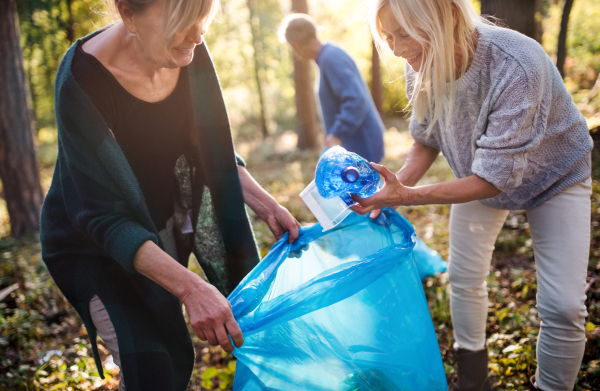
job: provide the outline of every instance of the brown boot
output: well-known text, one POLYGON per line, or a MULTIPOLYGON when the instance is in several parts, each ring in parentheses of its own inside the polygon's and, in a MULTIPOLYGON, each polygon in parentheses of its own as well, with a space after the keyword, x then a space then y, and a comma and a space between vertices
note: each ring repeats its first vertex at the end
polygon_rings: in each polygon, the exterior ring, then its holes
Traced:
POLYGON ((450 391, 491 391, 491 384, 488 375, 488 353, 487 348, 477 351, 471 351, 459 348, 456 352, 457 362, 457 374, 450 386, 450 391))

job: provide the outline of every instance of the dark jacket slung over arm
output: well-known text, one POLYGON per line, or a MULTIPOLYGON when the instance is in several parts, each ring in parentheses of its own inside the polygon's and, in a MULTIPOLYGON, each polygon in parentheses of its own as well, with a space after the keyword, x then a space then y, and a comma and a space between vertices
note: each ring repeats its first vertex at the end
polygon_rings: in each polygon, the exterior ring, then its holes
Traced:
MULTIPOLYGON (((133 270, 133 260, 140 246, 150 239, 162 247, 157 230, 151 219, 138 183, 124 155, 101 115, 73 77, 71 64, 76 47, 97 32, 73 44, 62 60, 56 79, 56 110, 59 152, 52 184, 43 206, 41 222, 42 256, 57 285, 81 316, 91 339, 94 358, 101 374, 102 370, 96 343, 96 332, 89 313, 89 300, 97 294, 106 307, 116 330, 123 371, 128 391, 169 390, 182 391, 187 388, 194 362, 194 351, 178 299, 160 286, 133 270)), ((197 172, 193 161, 188 162, 182 157, 177 164, 176 175, 181 187, 175 208, 176 236, 181 263, 186 266, 190 251, 194 251, 209 279, 226 296, 260 260, 244 205, 237 164, 244 164, 234 150, 229 123, 218 79, 205 43, 196 47, 193 62, 181 71, 188 71, 198 144, 197 158, 201 160, 202 172, 197 172), (194 234, 180 234, 187 210, 193 207, 194 234), (204 181, 193 181, 202 174, 204 181)))

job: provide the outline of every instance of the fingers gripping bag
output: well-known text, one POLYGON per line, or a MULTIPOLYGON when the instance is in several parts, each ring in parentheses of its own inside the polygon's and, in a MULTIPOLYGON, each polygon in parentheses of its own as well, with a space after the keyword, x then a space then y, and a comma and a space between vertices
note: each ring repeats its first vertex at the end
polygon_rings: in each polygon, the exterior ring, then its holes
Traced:
POLYGON ((301 230, 300 237, 292 244, 287 243, 287 235, 280 239, 261 262, 245 278, 228 297, 235 317, 246 340, 241 348, 235 348, 234 354, 238 360, 233 391, 298 390, 367 391, 448 390, 439 348, 418 271, 413 260, 412 250, 417 240, 413 226, 393 209, 385 208, 377 219, 352 214, 334 229, 324 232, 319 224, 301 230))

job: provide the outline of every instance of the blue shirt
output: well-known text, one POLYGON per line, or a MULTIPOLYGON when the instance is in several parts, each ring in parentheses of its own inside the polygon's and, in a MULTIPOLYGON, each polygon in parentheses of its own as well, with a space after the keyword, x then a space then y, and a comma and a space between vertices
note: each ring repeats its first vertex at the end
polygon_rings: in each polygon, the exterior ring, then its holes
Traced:
POLYGON ((378 162, 384 157, 384 146, 383 137, 385 128, 378 113, 369 90, 365 81, 353 60, 343 49, 332 43, 325 43, 315 60, 320 69, 320 76, 318 92, 326 134, 333 134, 342 140, 342 146, 346 149, 359 155, 369 161, 378 162))

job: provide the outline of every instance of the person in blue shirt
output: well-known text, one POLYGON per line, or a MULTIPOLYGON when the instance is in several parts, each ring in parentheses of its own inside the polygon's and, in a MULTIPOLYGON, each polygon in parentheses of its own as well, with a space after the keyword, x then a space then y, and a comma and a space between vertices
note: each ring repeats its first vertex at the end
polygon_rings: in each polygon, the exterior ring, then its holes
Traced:
POLYGON ((331 42, 321 43, 318 37, 319 25, 307 14, 291 14, 284 19, 280 28, 280 35, 283 41, 287 41, 292 47, 296 55, 307 60, 315 60, 320 70, 318 93, 326 135, 325 140, 326 149, 340 145, 349 151, 353 152, 372 162, 380 162, 384 155, 384 144, 383 137, 385 129, 365 81, 352 58, 341 47, 331 42))

